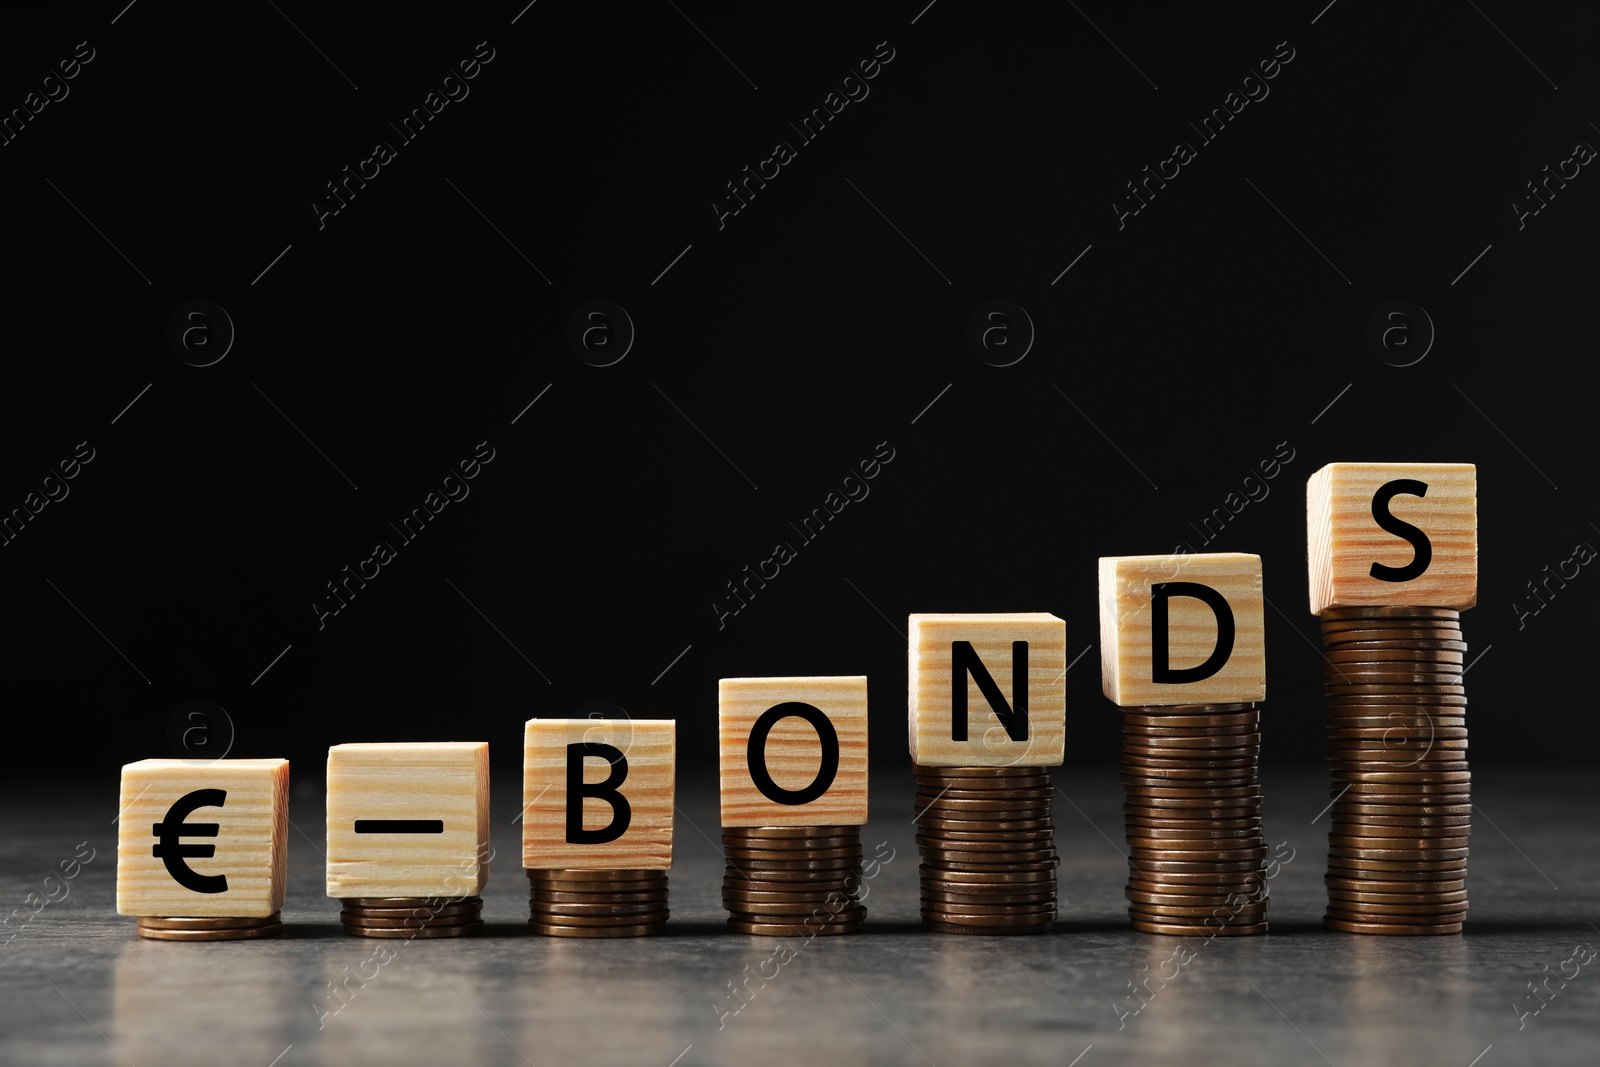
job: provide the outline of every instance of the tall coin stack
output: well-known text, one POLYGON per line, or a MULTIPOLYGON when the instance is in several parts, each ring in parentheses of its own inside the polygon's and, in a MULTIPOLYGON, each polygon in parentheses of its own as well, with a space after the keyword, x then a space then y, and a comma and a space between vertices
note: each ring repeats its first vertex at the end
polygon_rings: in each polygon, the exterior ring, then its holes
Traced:
POLYGON ((530 887, 530 930, 546 936, 589 938, 633 937, 660 933, 668 918, 668 876, 666 870, 586 870, 528 869, 530 887))
POLYGON ((829 825, 825 826, 724 826, 723 841, 726 866, 722 895, 730 929, 741 933, 778 936, 802 936, 858 933, 867 913, 859 898, 862 861, 859 825, 829 825))
POLYGON ((481 919, 482 898, 473 896, 464 898, 342 898, 340 918, 345 934, 373 938, 406 939, 455 937, 479 932, 483 926, 481 919))
POLYGON ((1132 928, 1151 933, 1178 935, 1245 935, 1267 931, 1266 879, 1262 868, 1267 851, 1261 824, 1262 797, 1258 777, 1260 738, 1259 710, 1251 702, 1126 708, 1123 715, 1122 777, 1130 872, 1127 893, 1132 928))
POLYGON ((1324 671, 1333 795, 1328 874, 1329 905, 1324 925, 1339 931, 1384 934, 1444 934, 1460 932, 1468 905, 1465 884, 1471 816, 1463 662, 1466 649, 1456 610, 1420 606, 1326 607, 1320 617, 1328 664, 1324 671))
POLYGON ((921 861, 921 911, 924 929, 946 933, 991 934, 1033 934, 1047 932, 1056 916, 1056 871, 1059 861, 1053 842, 1052 787, 1047 768, 1032 766, 932 767, 913 764, 917 787, 914 815, 921 861))
POLYGON ((282 924, 278 913, 264 918, 208 917, 165 917, 141 916, 137 918, 137 930, 140 937, 148 939, 178 941, 213 941, 251 939, 274 937, 281 933, 282 924))

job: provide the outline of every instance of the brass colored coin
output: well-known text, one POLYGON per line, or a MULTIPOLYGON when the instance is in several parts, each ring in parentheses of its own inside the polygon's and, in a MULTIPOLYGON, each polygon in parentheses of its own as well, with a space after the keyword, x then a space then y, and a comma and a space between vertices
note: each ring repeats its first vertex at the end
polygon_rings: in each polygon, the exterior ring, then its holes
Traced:
POLYGON ((665 909, 667 904, 666 900, 626 903, 573 903, 551 902, 537 899, 530 902, 530 912, 537 915, 564 916, 615 917, 633 915, 648 914, 665 909))
POLYGON ((1470 771, 1443 771, 1424 770, 1407 772, 1377 771, 1345 775, 1355 785, 1399 784, 1409 787, 1420 785, 1446 785, 1459 783, 1463 786, 1471 781, 1470 771))
POLYGON ((1144 891, 1168 893, 1191 889, 1198 891, 1226 893, 1234 891, 1251 892, 1266 883, 1264 871, 1260 870, 1216 872, 1147 872, 1141 864, 1130 863, 1129 884, 1144 891))
POLYGON ((533 899, 551 903, 632 903, 662 901, 668 898, 668 890, 664 889, 636 892, 597 893, 552 890, 534 891, 533 899))
POLYGON ((341 913, 376 919, 413 919, 425 922, 447 921, 458 917, 475 916, 481 913, 481 903, 453 905, 437 908, 399 908, 347 907, 341 913))
POLYGON ((280 912, 266 917, 197 917, 175 916, 137 916, 137 925, 142 928, 184 930, 244 929, 281 924, 280 912))
POLYGON ((1465 889, 1442 893, 1382 893, 1353 890, 1341 890, 1329 888, 1329 901, 1337 901, 1343 906, 1362 906, 1378 904, 1408 906, 1418 903, 1466 905, 1467 895, 1465 889))
POLYGON ((530 911, 530 921, 545 925, 590 926, 643 925, 665 922, 670 913, 668 908, 662 907, 653 911, 630 913, 619 915, 581 915, 557 914, 544 911, 530 911))
POLYGON ((1416 803, 1412 804, 1347 803, 1342 801, 1333 809, 1347 817, 1374 821, 1380 823, 1395 819, 1416 818, 1442 822, 1459 818, 1470 820, 1472 807, 1470 803, 1450 804, 1416 803))
POLYGON ((1264 922, 1255 924, 1241 925, 1216 924, 1212 925, 1154 922, 1131 917, 1130 924, 1133 929, 1143 932, 1173 936, 1247 936, 1267 933, 1268 923, 1264 922))
POLYGON ((1050 800, 1056 791, 1051 787, 966 789, 946 786, 942 787, 920 786, 917 792, 918 798, 960 800, 1050 800))
POLYGON ((1181 818, 1177 813, 1168 813, 1163 810, 1140 808, 1136 810, 1124 810, 1125 825, 1179 830, 1186 829, 1214 829, 1220 831, 1235 831, 1259 828, 1261 824, 1261 815, 1259 811, 1244 815, 1222 818, 1187 818, 1191 812, 1184 812, 1181 818))
POLYGON ((281 922, 268 925, 245 927, 211 928, 176 928, 149 926, 140 923, 137 927, 138 936, 145 939, 175 941, 215 941, 261 939, 278 936, 283 928, 281 922))
POLYGON ((1452 846, 1409 848, 1378 848, 1337 844, 1331 844, 1329 852, 1330 857, 1349 859, 1397 862, 1419 861, 1428 863, 1461 862, 1466 860, 1470 852, 1469 846, 1452 846))
POLYGON ((1216 807, 1218 801, 1230 801, 1232 807, 1248 803, 1260 803, 1262 796, 1259 785, 1250 785, 1212 788, 1165 786, 1157 787, 1124 785, 1125 796, 1156 801, 1180 801, 1209 802, 1216 807))
POLYGON ((1169 847, 1187 850, 1218 847, 1227 848, 1256 846, 1265 844, 1260 827, 1256 825, 1243 830, 1171 829, 1131 826, 1126 827, 1126 837, 1129 844, 1141 847, 1169 847))
POLYGON ((667 871, 654 869, 647 870, 619 869, 547 869, 537 868, 528 870, 529 879, 547 883, 578 882, 625 882, 650 881, 667 878, 667 871))
POLYGON ((481 905, 483 898, 476 896, 470 897, 436 898, 397 897, 381 898, 368 897, 340 898, 340 902, 343 907, 350 910, 359 910, 363 908, 401 908, 409 910, 415 908, 436 908, 461 905, 481 905))
POLYGON ((1050 845, 1054 837, 1054 825, 1049 826, 1035 830, 996 830, 984 832, 959 831, 919 827, 915 837, 919 845, 962 847, 987 842, 1012 842, 1018 847, 1038 847, 1050 845))
POLYGON ((1410 819, 1399 825, 1386 824, 1369 817, 1362 819, 1349 819, 1343 817, 1333 820, 1331 828, 1333 834, 1349 838, 1360 838, 1366 841, 1390 841, 1425 840, 1431 843, 1446 837, 1464 838, 1471 835, 1470 820, 1460 817, 1449 821, 1450 825, 1418 825, 1419 819, 1410 819))
POLYGON ((1000 928, 1048 924, 1056 918, 1054 906, 1012 914, 999 914, 965 911, 951 911, 936 907, 924 906, 922 910, 922 920, 952 925, 1000 928))
POLYGON ((478 921, 478 914, 454 917, 447 920, 423 921, 413 918, 381 918, 359 915, 343 910, 340 914, 340 921, 347 929, 357 927, 379 929, 421 929, 440 928, 470 924, 478 921))
POLYGON ((1266 845, 1241 849, 1186 849, 1150 848, 1130 842, 1130 856, 1142 865, 1146 865, 1146 861, 1202 863, 1260 860, 1267 855, 1266 845))
POLYGON ((1139 870, 1151 875, 1160 876, 1167 874, 1202 873, 1246 873, 1262 869, 1258 858, 1233 861, 1167 861, 1134 856, 1130 858, 1132 862, 1136 862, 1139 870))
POLYGON ((1349 663, 1363 663, 1378 664, 1419 662, 1462 665, 1465 659, 1465 652, 1433 649, 1401 649, 1353 650, 1337 645, 1324 653, 1325 662, 1342 665, 1349 663))
POLYGON ((540 923, 530 920, 529 925, 532 932, 547 936, 587 938, 604 938, 645 936, 659 933, 664 929, 665 923, 655 923, 609 927, 576 927, 557 924, 540 923))
POLYGON ((1449 895, 1442 898, 1429 895, 1415 894, 1408 899, 1403 895, 1380 895, 1385 896, 1399 896, 1397 901, 1368 899, 1377 894, 1336 894, 1329 892, 1330 910, 1356 914, 1366 912, 1375 915, 1412 915, 1423 916, 1456 912, 1464 912, 1467 908, 1466 893, 1449 895), (1364 899, 1355 899, 1358 895, 1364 899))
POLYGON ((1461 932, 1462 923, 1431 925, 1408 925, 1381 923, 1357 922, 1329 917, 1324 917, 1324 924, 1327 928, 1342 932, 1388 935, 1430 935, 1453 934, 1461 932))
POLYGON ((854 859, 858 861, 862 855, 862 848, 858 843, 847 847, 794 849, 757 849, 726 847, 723 852, 725 858, 742 861, 769 862, 804 862, 854 859))
POLYGON ((813 860, 777 861, 741 859, 729 857, 727 863, 751 877, 764 877, 772 873, 787 872, 802 872, 833 873, 841 877, 839 873, 860 869, 862 863, 859 857, 825 860, 813 860))
POLYGON ((744 871, 731 867, 725 869, 725 882, 778 883, 809 888, 824 884, 841 884, 862 878, 859 869, 831 870, 778 870, 744 871))
POLYGON ((384 939, 428 939, 463 936, 478 933, 483 927, 482 921, 473 921, 467 923, 455 925, 425 926, 413 928, 397 927, 375 927, 344 925, 344 932, 348 935, 384 939))
POLYGON ((858 902, 836 907, 814 904, 783 904, 761 903, 725 900, 724 905, 732 916, 755 921, 802 921, 807 918, 813 918, 817 921, 838 922, 861 922, 866 916, 866 908, 858 902))
POLYGON ((1364 618, 1401 618, 1454 620, 1459 618, 1459 609, 1397 605, 1362 605, 1358 606, 1326 606, 1318 618, 1325 621, 1364 618))
POLYGON ((1228 906, 1237 903, 1253 903, 1264 902, 1267 898, 1265 885, 1260 893, 1240 894, 1221 893, 1183 894, 1158 892, 1135 888, 1130 885, 1125 887, 1125 896, 1132 902, 1153 905, 1189 907, 1228 906))
POLYGON ((924 864, 918 868, 924 882, 935 882, 969 884, 1016 884, 1049 882, 1055 879, 1055 870, 1041 871, 1003 871, 995 872, 973 871, 948 871, 931 868, 924 864))
POLYGON ((1144 747, 1179 750, 1196 749, 1226 749, 1253 746, 1260 743, 1261 734, 1258 730, 1253 732, 1232 734, 1216 733, 1206 733, 1186 735, 1133 737, 1124 735, 1124 744, 1144 747))
POLYGON ((1059 857, 1053 857, 1047 860, 1035 862, 998 860, 975 863, 964 863, 951 861, 940 855, 925 855, 922 860, 923 865, 934 870, 959 872, 963 871, 974 872, 1042 871, 1053 870, 1059 866, 1059 857))
POLYGON ((1218 904, 1195 906, 1152 905, 1134 902, 1129 905, 1130 915, 1149 921, 1183 921, 1208 918, 1213 918, 1223 922, 1259 922, 1267 910, 1266 902, 1245 905, 1239 908, 1218 904))
POLYGON ((1040 835, 1041 840, 1031 841, 977 839, 966 842, 958 842, 922 834, 915 835, 924 849, 942 853, 964 851, 978 853, 999 852, 1021 854, 1036 852, 1053 852, 1052 835, 1047 832, 1040 835))
POLYGON ((855 899, 853 894, 848 894, 842 891, 818 892, 793 892, 746 890, 733 891, 725 888, 723 892, 724 903, 731 898, 752 904, 820 904, 834 900, 850 901, 855 899))
POLYGON ((1342 878, 1329 874, 1323 878, 1328 889, 1352 892, 1366 892, 1392 894, 1446 894, 1465 891, 1465 879, 1418 881, 1413 880, 1397 881, 1369 880, 1360 878, 1342 878))
POLYGON ((1461 905, 1445 905, 1446 910, 1418 909, 1410 912, 1383 909, 1377 906, 1365 906, 1343 907, 1330 903, 1324 917, 1350 922, 1365 923, 1387 923, 1411 925, 1451 925, 1463 922, 1468 911, 1461 905))
POLYGON ((1130 711, 1124 711, 1123 722, 1124 727, 1203 729, 1228 729, 1257 726, 1260 721, 1260 710, 1213 715, 1166 714, 1149 714, 1130 711))
POLYGON ((1329 726, 1328 733, 1329 738, 1338 741, 1397 743, 1417 741, 1433 741, 1466 740, 1469 731, 1463 726, 1450 727, 1431 722, 1420 725, 1406 725, 1391 722, 1380 726, 1329 726))
POLYGON ((1003 861, 995 858, 995 853, 971 853, 962 849, 932 849, 923 853, 923 863, 937 865, 968 865, 972 864, 987 865, 1002 861, 1006 864, 1047 864, 1053 867, 1062 861, 1054 848, 1038 848, 1016 853, 1002 853, 1003 861))
POLYGON ((1364 884, 1405 882, 1418 883, 1443 883, 1464 880, 1467 874, 1466 863, 1445 864, 1432 867, 1412 864, 1383 865, 1381 861, 1329 860, 1325 879, 1360 882, 1364 884), (1365 864, 1358 867, 1351 864, 1365 864))
POLYGON ((723 844, 726 849, 738 849, 775 855, 821 849, 846 848, 861 849, 859 835, 809 838, 772 838, 760 839, 736 837, 724 834, 723 844))
POLYGON ((1038 766, 1017 766, 932 767, 924 764, 912 763, 912 769, 915 776, 944 779, 950 777, 979 779, 994 778, 1009 778, 1047 776, 1049 769, 1038 766))
POLYGON ((991 830, 1002 831, 1025 831, 1053 829, 1053 820, 1047 815, 1039 818, 1021 818, 1001 820, 959 820, 925 816, 915 820, 916 827, 928 830, 973 833, 986 833, 991 830))
POLYGON ((960 886, 953 888, 938 884, 922 885, 920 892, 923 901, 936 901, 971 904, 997 903, 1018 904, 1042 903, 1057 900, 1057 891, 1054 883, 1042 883, 1035 887, 999 886, 960 886))
POLYGON ((797 838, 859 835, 860 825, 819 825, 817 826, 723 826, 722 833, 726 836, 746 838, 797 838))
POLYGON ((1328 644, 1330 650, 1334 649, 1354 651, 1408 650, 1431 651, 1457 651, 1465 653, 1468 644, 1458 636, 1446 639, 1433 639, 1414 637, 1342 639, 1328 644))

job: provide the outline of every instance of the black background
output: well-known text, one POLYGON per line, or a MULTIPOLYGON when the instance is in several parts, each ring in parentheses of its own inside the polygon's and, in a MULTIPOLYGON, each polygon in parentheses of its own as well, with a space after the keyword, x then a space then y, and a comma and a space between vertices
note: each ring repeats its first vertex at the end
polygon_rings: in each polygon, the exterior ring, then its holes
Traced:
POLYGON ((1466 614, 1475 763, 1588 761, 1595 738, 1583 675, 1593 593, 1588 569, 1520 620, 1524 584, 1600 538, 1593 498, 1593 244, 1600 194, 1587 167, 1520 230, 1510 201, 1580 141, 1598 144, 1593 12, 1342 2, 1155 11, 1120 5, 809 5, 504 3, 431 6, 109 3, 5 16, 0 105, 9 111, 85 39, 96 56, 0 155, 7 219, 0 509, 18 508, 54 461, 87 440, 96 458, 0 552, 9 710, 15 775, 112 781, 118 764, 167 752, 168 716, 194 698, 224 707, 237 730, 233 756, 286 755, 316 779, 328 743, 410 739, 490 740, 498 775, 517 773, 525 718, 606 710, 678 719, 681 762, 703 774, 714 769, 717 678, 769 674, 868 674, 875 762, 904 763, 905 617, 911 611, 1050 611, 1067 620, 1069 671, 1067 767, 1115 760, 1117 715, 1099 688, 1095 558, 1193 547, 1261 554, 1268 598, 1267 764, 1315 764, 1323 745, 1317 628, 1306 607, 1304 480, 1332 460, 1466 461, 1479 467, 1480 606, 1466 614), (469 89, 321 228, 309 204, 483 40, 495 51, 469 89), (721 628, 710 602, 883 441, 895 458, 796 560, 721 628), (415 541, 320 629, 312 602, 482 440, 496 457, 415 541), (719 229, 710 200, 886 40, 895 57, 794 161, 719 229), (1109 202, 1282 43, 1295 55, 1215 141, 1120 229, 1109 202), (1371 310, 1397 297, 1425 306, 1439 335, 1422 363, 1390 367, 1364 341, 1371 310), (192 298, 222 305, 238 331, 227 358, 205 369, 184 364, 166 344, 168 315, 192 298), (966 346, 967 315, 990 298, 1026 307, 1038 337, 1020 364, 992 367, 966 346), (590 367, 566 343, 567 317, 591 298, 626 307, 638 337, 621 363, 590 367), (1209 546, 1190 530, 1283 443, 1294 458, 1209 546))

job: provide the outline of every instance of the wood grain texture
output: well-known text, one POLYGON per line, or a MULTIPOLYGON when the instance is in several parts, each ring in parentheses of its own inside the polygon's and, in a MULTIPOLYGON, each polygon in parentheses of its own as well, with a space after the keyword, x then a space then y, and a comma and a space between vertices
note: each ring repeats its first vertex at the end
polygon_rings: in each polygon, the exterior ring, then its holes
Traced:
POLYGON ((487 881, 489 848, 489 771, 487 742, 421 742, 413 743, 360 743, 331 746, 327 766, 327 896, 332 897, 459 897, 479 894, 487 881), (356 820, 442 820, 442 833, 355 833, 356 820))
MULTIPOLYGON (((529 869, 632 869, 665 870, 672 867, 675 800, 676 720, 534 718, 526 722, 524 755, 523 866, 529 869), (626 775, 616 787, 629 806, 628 828, 614 840, 597 843, 568 842, 568 746, 585 742, 613 747, 626 759, 626 775)), ((582 805, 583 829, 599 830, 613 824, 613 805, 599 797, 583 797, 574 801, 582 805)), ((584 784, 604 783, 614 772, 606 759, 591 757, 583 759, 584 784)))
MULTIPOLYGON (((868 820, 868 705, 866 676, 732 678, 719 681, 719 713, 721 820, 723 826, 863 825, 868 820), (823 794, 802 804, 779 803, 762 792, 751 775, 748 741, 755 725, 770 709, 788 702, 811 705, 831 723, 838 747, 838 761, 833 780, 823 794)), ((802 717, 788 714, 771 725, 764 748, 765 767, 778 790, 803 791, 817 779, 823 751, 818 728, 802 717)))
MULTIPOLYGON (((1119 706, 1165 705, 1259 701, 1265 699, 1264 608, 1261 560, 1258 555, 1234 553, 1108 557, 1099 559, 1099 587, 1103 693, 1119 706), (1187 582, 1208 586, 1222 595, 1232 612, 1235 633, 1231 655, 1215 675, 1196 681, 1178 683, 1154 681, 1152 590, 1154 583, 1187 582)), ((1173 596, 1168 599, 1168 667, 1179 670, 1205 664, 1217 646, 1218 618, 1208 604, 1192 596, 1173 596)))
POLYGON ((1307 531, 1310 607, 1314 615, 1331 606, 1407 605, 1465 609, 1474 606, 1477 598, 1478 548, 1475 465, 1460 463, 1332 463, 1315 472, 1307 483, 1307 531), (1431 561, 1419 576, 1403 582, 1382 581, 1370 574, 1373 563, 1400 569, 1412 563, 1417 552, 1411 542, 1380 527, 1373 514, 1373 495, 1388 482, 1402 479, 1420 481, 1428 487, 1425 495, 1395 494, 1387 504, 1390 515, 1423 531, 1431 547, 1431 561))
POLYGON ((1064 619, 1042 613, 1009 613, 910 614, 909 619, 909 748, 913 761, 925 766, 1058 766, 1064 761, 1066 639, 1064 619), (1013 642, 1027 642, 1028 735, 1025 740, 1012 740, 969 671, 963 671, 967 708, 967 739, 953 740, 953 644, 968 641, 1009 705, 1015 708, 1013 680, 1013 642))
POLYGON ((177 759, 149 759, 122 767, 118 827, 117 912, 125 916, 266 917, 280 910, 284 897, 286 878, 289 764, 284 759, 225 759, 206 762, 177 759), (201 789, 224 790, 224 804, 196 808, 183 821, 218 825, 216 837, 184 836, 179 844, 215 846, 214 856, 183 859, 198 876, 226 876, 228 886, 222 893, 203 893, 184 887, 168 872, 164 859, 152 855, 160 840, 152 830, 180 798, 201 789))

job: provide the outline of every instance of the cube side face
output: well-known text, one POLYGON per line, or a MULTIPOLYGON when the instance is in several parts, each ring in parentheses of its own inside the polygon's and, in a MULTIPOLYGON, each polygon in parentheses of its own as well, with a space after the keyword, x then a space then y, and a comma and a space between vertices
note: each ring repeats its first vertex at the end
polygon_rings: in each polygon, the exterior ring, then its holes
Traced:
POLYGON ((1099 560, 1103 691, 1118 706, 1159 706, 1260 701, 1265 699, 1264 599, 1260 556, 1236 553, 1106 557, 1099 560), (1225 661, 1216 666, 1213 659, 1220 656, 1218 610, 1206 597, 1220 597, 1232 618, 1233 645, 1225 661), (1158 606, 1156 585, 1166 585, 1163 598, 1167 615, 1165 656, 1161 656, 1155 622, 1158 606), (1173 583, 1190 583, 1204 590, 1173 588, 1173 583))
POLYGON ((919 765, 936 767, 979 766, 1059 766, 1064 760, 1066 637, 1064 620, 1047 613, 950 614, 911 614, 909 621, 909 669, 908 729, 910 756, 919 765), (1014 741, 999 711, 981 691, 978 672, 985 672, 1007 707, 1016 712, 1014 645, 1026 643, 1027 736, 1014 741), (960 719, 955 674, 959 668, 966 709, 966 739, 958 739, 960 719))
POLYGON ((1314 473, 1307 485, 1307 531, 1310 608, 1315 615, 1330 607, 1402 605, 1467 609, 1477 604, 1478 548, 1475 465, 1454 463, 1333 463, 1314 473))
POLYGON ((124 915, 170 917, 267 917, 280 910, 285 894, 289 764, 283 759, 242 759, 205 762, 154 758, 122 767, 118 819, 117 912, 124 915), (215 836, 197 834, 215 825, 215 836), (213 850, 209 856, 195 854, 208 846, 213 850))
POLYGON ((667 870, 672 866, 675 802, 676 720, 534 719, 526 722, 523 776, 523 866, 528 869, 616 870, 621 869, 667 870), (578 831, 604 836, 615 828, 619 807, 609 797, 612 789, 627 801, 627 827, 610 840, 569 840, 568 804, 576 803, 582 816, 578 831), (574 801, 568 790, 569 758, 581 758, 582 782, 592 791, 574 801), (604 786, 625 764, 625 776, 608 788, 604 786), (569 746, 591 746, 569 753, 569 746))
POLYGON ((357 743, 330 747, 327 770, 327 896, 336 898, 365 897, 453 898, 479 895, 487 881, 489 848, 489 784, 488 745, 484 742, 437 742, 429 743, 357 743), (438 823, 440 832, 385 828, 384 823, 438 823), (364 833, 355 831, 358 821, 365 825, 364 833))
POLYGON ((868 705, 866 676, 720 679, 719 686, 719 725, 721 820, 723 826, 864 825, 868 818, 868 705), (750 739, 759 724, 766 737, 761 747, 766 777, 759 785, 750 763, 750 739), (836 761, 831 781, 821 783, 825 737, 836 761), (820 795, 807 795, 826 784, 820 795))

